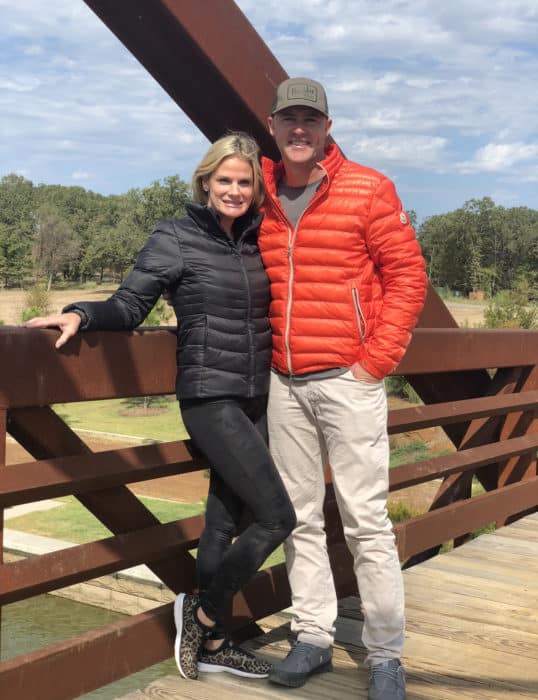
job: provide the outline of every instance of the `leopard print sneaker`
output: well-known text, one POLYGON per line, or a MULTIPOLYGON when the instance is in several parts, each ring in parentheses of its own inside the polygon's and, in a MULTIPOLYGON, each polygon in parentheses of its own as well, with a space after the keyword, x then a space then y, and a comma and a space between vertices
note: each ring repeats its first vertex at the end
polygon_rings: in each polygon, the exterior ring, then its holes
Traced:
POLYGON ((240 676, 252 678, 267 678, 271 669, 271 664, 258 658, 253 654, 236 645, 230 640, 224 640, 223 645, 214 651, 202 648, 199 658, 198 665, 198 670, 204 672, 228 672, 240 676))
POLYGON ((198 679, 198 660, 205 636, 203 628, 197 621, 195 616, 199 601, 197 596, 181 593, 177 597, 174 604, 174 618, 177 632, 175 641, 174 654, 179 672, 184 679, 198 679))

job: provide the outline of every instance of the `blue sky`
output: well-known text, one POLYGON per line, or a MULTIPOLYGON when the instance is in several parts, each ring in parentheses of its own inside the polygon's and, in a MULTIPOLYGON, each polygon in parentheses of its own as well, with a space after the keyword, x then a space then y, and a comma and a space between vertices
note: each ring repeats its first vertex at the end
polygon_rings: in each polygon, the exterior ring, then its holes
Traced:
MULTIPOLYGON (((290 75, 314 76, 326 85, 333 121, 333 135, 348 157, 381 170, 394 180, 405 207, 416 210, 419 219, 459 207, 468 199, 491 196, 498 205, 538 207, 538 3, 534 0, 456 0, 446 3, 428 0, 285 0, 287 22, 282 19, 282 0, 239 0, 238 4, 290 75)), ((75 184, 106 194, 149 185, 154 180, 178 173, 186 181, 207 145, 206 139, 81 0, 0 0, 0 176, 14 171, 37 183, 75 184)))

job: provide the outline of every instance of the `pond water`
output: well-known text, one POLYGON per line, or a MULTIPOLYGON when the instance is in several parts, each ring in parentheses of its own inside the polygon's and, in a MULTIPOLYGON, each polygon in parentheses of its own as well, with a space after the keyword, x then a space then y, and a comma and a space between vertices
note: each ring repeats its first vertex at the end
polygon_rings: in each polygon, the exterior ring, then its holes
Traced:
MULTIPOLYGON (((70 600, 50 595, 44 595, 2 607, 0 657, 3 661, 21 654, 33 651, 98 628, 124 618, 124 615, 103 609, 74 602, 70 600)), ((167 675, 176 675, 177 671, 174 661, 171 659, 80 697, 90 700, 112 700, 144 687, 157 678, 167 675)))

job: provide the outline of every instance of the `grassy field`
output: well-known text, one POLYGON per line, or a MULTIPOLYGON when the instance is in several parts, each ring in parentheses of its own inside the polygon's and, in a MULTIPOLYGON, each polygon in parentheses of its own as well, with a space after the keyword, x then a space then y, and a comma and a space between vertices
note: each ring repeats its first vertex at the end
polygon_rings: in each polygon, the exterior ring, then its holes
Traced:
MULTIPOLYGON (((62 505, 50 510, 31 513, 8 521, 8 528, 38 535, 58 539, 77 544, 81 544, 109 537, 113 534, 104 526, 84 507, 73 497, 56 498, 62 505)), ((193 504, 182 504, 164 500, 141 497, 139 498, 153 514, 163 523, 203 513, 205 507, 203 503, 193 504)), ((284 555, 282 545, 270 555, 261 568, 273 566, 284 561, 284 555)), ((192 554, 196 556, 196 550, 191 550, 192 554)))
MULTIPOLYGON (((73 497, 69 496, 57 499, 62 505, 49 510, 34 512, 9 520, 7 526, 12 529, 80 544, 112 536, 112 534, 107 528, 73 497)), ((139 498, 153 514, 163 523, 202 513, 204 509, 204 503, 192 504, 187 504, 144 497, 139 498)))
MULTIPOLYGON (((50 293, 50 313, 59 313, 64 306, 71 302, 84 300, 87 301, 102 301, 109 297, 115 290, 115 286, 111 285, 104 285, 101 287, 94 285, 87 287, 78 287, 67 289, 53 289, 50 293)), ((19 289, 2 289, 0 292, 0 320, 7 325, 20 325, 22 312, 27 305, 26 298, 26 291, 19 289)))
MULTIPOLYGON (((9 519, 8 528, 16 530, 72 542, 79 544, 110 536, 112 533, 106 528, 84 507, 72 496, 55 499, 63 505, 49 510, 32 512, 25 515, 9 519)), ((139 496, 140 499, 153 514, 163 523, 202 513, 205 507, 203 502, 195 503, 183 503, 139 496)), ((391 466, 406 462, 433 456, 422 443, 414 442, 406 446, 398 449, 391 454, 391 466)), ((416 514, 404 504, 397 504, 390 514, 394 523, 416 514)))
MULTIPOLYGON (((70 542, 76 544, 82 544, 109 537, 113 534, 96 518, 72 496, 54 499, 62 504, 50 510, 33 512, 9 520, 7 526, 11 529, 70 542)), ((205 503, 187 504, 139 496, 140 499, 161 523, 165 523, 203 513, 205 507, 205 503)), ((391 463, 393 465, 414 459, 422 459, 428 456, 428 450, 422 443, 414 442, 405 447, 400 448, 392 456, 391 463)), ((402 502, 389 505, 389 516, 393 523, 401 522, 419 513, 402 502)), ((273 566, 284 561, 283 547, 281 545, 270 555, 261 568, 273 566)), ((196 550, 191 551, 196 556, 196 550)))
MULTIPOLYGON (((110 283, 99 286, 94 284, 64 289, 53 289, 50 293, 50 313, 58 313, 68 303, 76 301, 103 301, 115 291, 116 287, 110 283)), ((20 325, 22 312, 26 305, 26 291, 18 289, 2 289, 0 293, 0 320, 7 325, 20 325)), ((483 322, 484 310, 486 306, 485 302, 472 301, 465 299, 457 300, 449 299, 446 304, 459 325, 473 327, 483 322)))
POLYGON ((147 415, 122 415, 130 405, 123 399, 63 404, 57 404, 53 407, 57 414, 76 431, 80 429, 111 433, 165 441, 183 440, 188 437, 181 418, 176 398, 170 397, 164 412, 151 416, 151 408, 147 415))

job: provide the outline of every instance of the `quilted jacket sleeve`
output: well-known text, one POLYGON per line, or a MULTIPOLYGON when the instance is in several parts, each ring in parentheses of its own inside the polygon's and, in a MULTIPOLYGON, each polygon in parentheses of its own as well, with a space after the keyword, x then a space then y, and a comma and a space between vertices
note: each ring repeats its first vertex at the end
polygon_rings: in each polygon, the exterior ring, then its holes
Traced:
POLYGON ((171 286, 179 281, 182 271, 182 262, 180 252, 179 240, 172 221, 161 221, 155 228, 137 257, 134 267, 118 289, 110 298, 102 302, 76 302, 65 307, 63 311, 80 311, 83 321, 80 330, 130 330, 141 324, 153 307, 165 288, 171 286))
POLYGON ((411 334, 424 303, 428 283, 423 256, 407 215, 403 210, 394 186, 390 180, 383 177, 373 195, 368 220, 367 241, 368 249, 380 276, 383 290, 383 298, 380 311, 377 316, 373 335, 368 339, 362 364, 366 370, 379 378, 386 376, 400 363, 411 338, 411 334))

